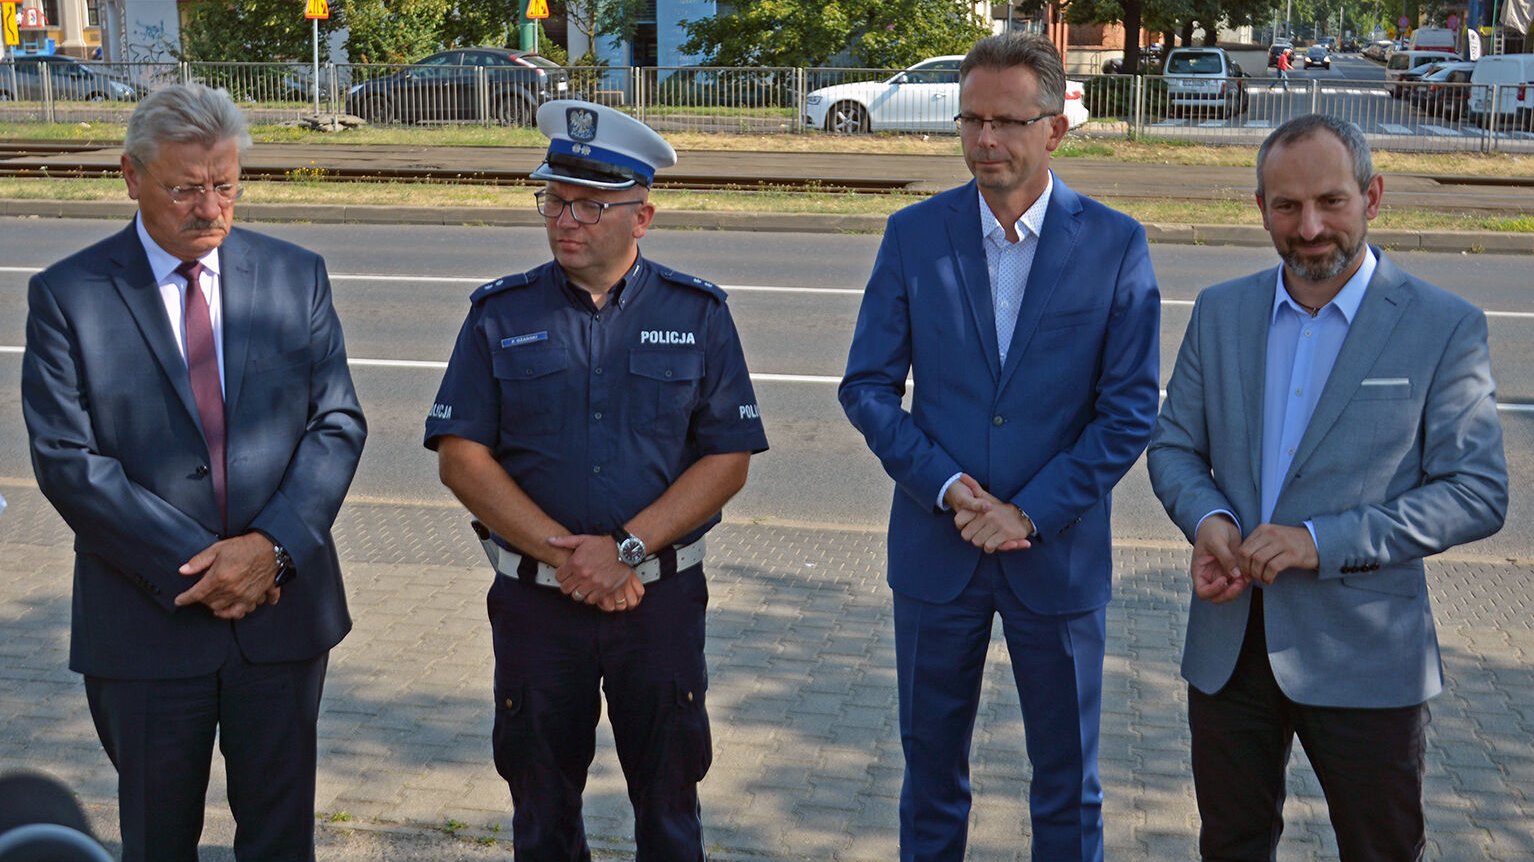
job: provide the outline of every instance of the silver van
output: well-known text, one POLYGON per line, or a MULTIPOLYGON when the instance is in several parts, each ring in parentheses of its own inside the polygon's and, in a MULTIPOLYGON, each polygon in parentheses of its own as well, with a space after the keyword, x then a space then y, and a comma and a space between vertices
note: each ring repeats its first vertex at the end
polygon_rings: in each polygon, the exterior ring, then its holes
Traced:
POLYGON ((1516 128, 1527 130, 1534 126, 1534 54, 1483 55, 1476 63, 1470 79, 1471 83, 1468 112, 1478 124, 1489 127, 1494 119, 1500 123, 1512 122, 1516 128))
POLYGON ((1214 113, 1224 118, 1247 111, 1249 101, 1245 85, 1245 74, 1224 49, 1216 47, 1189 47, 1174 49, 1168 53, 1163 70, 1171 112, 1181 109, 1190 113, 1214 113))

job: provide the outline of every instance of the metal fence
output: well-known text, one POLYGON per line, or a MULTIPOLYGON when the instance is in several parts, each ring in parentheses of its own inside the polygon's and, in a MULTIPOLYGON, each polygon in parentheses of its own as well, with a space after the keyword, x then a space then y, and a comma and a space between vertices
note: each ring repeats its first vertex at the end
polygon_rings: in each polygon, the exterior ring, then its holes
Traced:
MULTIPOLYGON (((841 68, 581 67, 506 70, 489 67, 322 65, 317 80, 308 64, 256 63, 111 64, 58 61, 0 63, 0 120, 51 122, 125 121, 135 99, 171 81, 198 81, 228 89, 256 123, 277 123, 315 114, 351 113, 374 123, 421 124, 459 123, 529 125, 537 105, 548 98, 580 97, 617 107, 664 131, 827 134, 894 133, 952 134, 958 94, 956 72, 841 68)), ((1198 89, 1159 75, 1075 75, 1089 119, 1072 132, 1087 137, 1155 139, 1252 146, 1283 121, 1306 112, 1334 113, 1359 125, 1376 148, 1421 151, 1534 152, 1534 116, 1528 93, 1534 86, 1403 83, 1388 91, 1384 82, 1317 79, 1252 77, 1204 80, 1198 89)))

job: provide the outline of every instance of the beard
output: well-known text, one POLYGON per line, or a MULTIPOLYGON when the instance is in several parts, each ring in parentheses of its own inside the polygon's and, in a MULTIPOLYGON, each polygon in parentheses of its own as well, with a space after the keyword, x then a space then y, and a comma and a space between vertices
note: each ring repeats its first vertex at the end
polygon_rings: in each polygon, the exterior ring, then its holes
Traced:
POLYGON ((1357 258, 1365 243, 1364 238, 1360 238, 1350 250, 1344 250, 1340 241, 1334 243, 1333 251, 1318 258, 1311 258, 1294 251, 1285 252, 1281 256, 1286 266, 1290 272, 1304 281, 1321 282, 1334 278, 1346 270, 1349 264, 1357 258))

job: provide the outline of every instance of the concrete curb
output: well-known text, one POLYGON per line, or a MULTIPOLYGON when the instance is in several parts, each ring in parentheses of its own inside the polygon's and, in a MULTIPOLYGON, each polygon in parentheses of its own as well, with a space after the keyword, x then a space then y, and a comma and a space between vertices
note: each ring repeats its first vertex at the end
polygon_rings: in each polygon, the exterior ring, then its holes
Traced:
MULTIPOLYGON (((464 225, 535 227, 543 222, 533 209, 501 209, 486 207, 409 207, 320 204, 243 204, 238 208, 241 221, 261 222, 355 224, 464 225)), ((886 216, 830 214, 770 214, 671 210, 657 213, 656 226, 663 229, 822 233, 880 233, 885 226, 886 216)), ((1387 250, 1534 255, 1534 234, 1481 231, 1428 231, 1372 230, 1369 239, 1387 250)), ((1258 225, 1145 224, 1147 239, 1154 243, 1267 247, 1272 243, 1267 233, 1258 225)), ((136 211, 133 201, 57 201, 0 199, 0 217, 127 219, 136 211)))

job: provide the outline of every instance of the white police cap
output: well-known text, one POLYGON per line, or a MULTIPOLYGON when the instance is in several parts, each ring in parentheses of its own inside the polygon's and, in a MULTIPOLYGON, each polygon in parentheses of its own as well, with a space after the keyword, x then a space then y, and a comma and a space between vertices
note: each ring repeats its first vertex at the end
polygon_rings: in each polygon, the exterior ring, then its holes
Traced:
POLYGON ((537 126, 551 140, 544 163, 529 175, 532 179, 562 182, 602 189, 626 189, 638 184, 652 185, 656 169, 675 166, 677 158, 674 148, 647 125, 613 108, 580 100, 555 100, 544 103, 537 111, 537 126))

